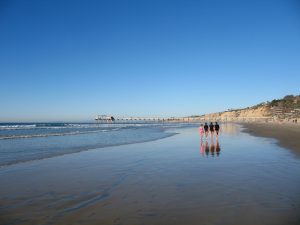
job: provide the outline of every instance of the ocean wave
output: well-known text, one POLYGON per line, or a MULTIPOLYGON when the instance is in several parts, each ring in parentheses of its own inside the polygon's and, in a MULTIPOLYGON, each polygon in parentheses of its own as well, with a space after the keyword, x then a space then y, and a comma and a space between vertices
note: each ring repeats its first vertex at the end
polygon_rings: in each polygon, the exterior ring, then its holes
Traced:
POLYGON ((122 129, 138 129, 143 127, 148 128, 154 127, 164 129, 182 127, 186 126, 186 124, 174 123, 119 123, 100 124, 90 123, 85 124, 83 123, 38 123, 34 124, 0 124, 0 140, 10 139, 27 138, 49 137, 54 136, 78 135, 83 134, 102 132, 115 131, 122 129))
POLYGON ((136 129, 139 127, 131 126, 124 126, 122 127, 117 127, 113 128, 109 127, 106 128, 102 127, 96 130, 87 130, 81 131, 79 130, 67 132, 53 133, 44 133, 26 134, 16 134, 4 135, 0 135, 0 140, 10 139, 29 138, 47 137, 56 136, 78 135, 83 134, 96 133, 105 132, 118 131, 122 129, 136 129))
POLYGON ((11 139, 29 138, 43 137, 58 136, 74 135, 87 134, 92 133, 107 132, 111 130, 97 130, 95 131, 83 131, 85 132, 78 131, 62 133, 48 133, 40 134, 18 135, 0 136, 0 140, 11 139))
POLYGON ((76 128, 101 128, 120 127, 125 127, 129 125, 131 126, 134 124, 92 124, 94 123, 88 124, 82 124, 62 123, 45 123, 25 124, 1 124, 0 122, 0 130, 19 130, 26 129, 24 130, 31 129, 57 129, 76 128))
POLYGON ((9 130, 24 129, 29 129, 36 128, 36 125, 34 124, 32 125, 0 125, 0 130, 9 130))

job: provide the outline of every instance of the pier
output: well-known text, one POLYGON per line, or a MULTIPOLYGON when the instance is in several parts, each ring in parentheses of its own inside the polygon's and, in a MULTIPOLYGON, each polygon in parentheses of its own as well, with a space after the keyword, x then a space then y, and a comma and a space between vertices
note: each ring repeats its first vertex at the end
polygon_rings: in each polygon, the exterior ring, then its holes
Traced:
POLYGON ((268 122, 273 121, 276 119, 272 117, 239 117, 229 116, 225 117, 215 116, 201 116, 179 117, 118 117, 103 115, 98 115, 95 119, 97 123, 104 122, 172 122, 193 123, 214 122, 268 122))
POLYGON ((190 120, 191 119, 180 117, 116 117, 109 115, 99 115, 95 117, 95 121, 98 123, 103 122, 143 122, 189 122, 190 120))

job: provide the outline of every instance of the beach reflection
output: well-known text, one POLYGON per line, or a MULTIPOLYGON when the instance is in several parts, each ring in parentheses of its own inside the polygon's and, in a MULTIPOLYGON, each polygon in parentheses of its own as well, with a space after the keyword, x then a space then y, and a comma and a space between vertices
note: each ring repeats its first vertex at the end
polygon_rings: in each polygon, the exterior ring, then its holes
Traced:
POLYGON ((240 130, 239 126, 234 125, 230 123, 224 123, 224 125, 223 123, 220 131, 231 135, 238 135, 240 131, 240 130))
POLYGON ((219 156, 220 154, 221 149, 220 146, 218 139, 216 141, 215 151, 216 149, 216 155, 219 156))
POLYGON ((210 141, 206 140, 205 139, 205 143, 201 138, 200 147, 200 153, 202 156, 206 155, 207 157, 210 156, 214 157, 216 154, 217 158, 220 154, 221 148, 219 142, 219 141, 217 138, 216 140, 212 139, 210 141))

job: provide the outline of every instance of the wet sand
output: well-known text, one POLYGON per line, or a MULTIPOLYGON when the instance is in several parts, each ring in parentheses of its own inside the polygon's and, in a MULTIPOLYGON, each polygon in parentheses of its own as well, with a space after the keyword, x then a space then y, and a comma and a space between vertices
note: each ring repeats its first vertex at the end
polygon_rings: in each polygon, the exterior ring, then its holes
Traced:
POLYGON ((0 168, 0 224, 45 225, 94 224, 117 225, 157 225, 196 225, 200 224, 213 225, 273 225, 300 224, 300 218, 300 160, 291 153, 285 149, 279 147, 268 139, 254 137, 246 133, 242 133, 237 125, 224 125, 218 144, 214 141, 204 139, 201 144, 197 127, 193 128, 178 130, 179 134, 171 137, 151 142, 103 148, 41 160, 34 161, 0 168))
POLYGON ((297 155, 300 155, 300 124, 290 124, 282 123, 284 124, 272 123, 245 123, 241 124, 246 128, 244 131, 250 133, 251 135, 272 138, 274 138, 278 140, 278 144, 283 147, 293 150, 297 155))

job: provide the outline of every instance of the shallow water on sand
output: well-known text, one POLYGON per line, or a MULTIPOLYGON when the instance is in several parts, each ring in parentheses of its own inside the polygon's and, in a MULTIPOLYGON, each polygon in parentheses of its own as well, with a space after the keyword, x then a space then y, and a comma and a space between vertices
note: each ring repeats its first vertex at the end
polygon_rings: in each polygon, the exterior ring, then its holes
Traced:
POLYGON ((177 127, 196 126, 193 124, 167 123, 156 123, 152 122, 144 123, 122 123, 80 124, 49 123, 43 124, 0 124, 0 166, 10 165, 28 161, 41 159, 93 149, 104 147, 135 143, 145 142, 167 137, 174 135, 169 132, 165 132, 165 129, 172 127, 177 127))
POLYGON ((276 145, 275 140, 250 136, 241 132, 241 128, 237 125, 223 125, 218 148, 216 141, 207 140, 203 139, 202 148, 197 128, 175 129, 171 131, 180 133, 168 138, 145 143, 126 145, 99 149, 0 168, 0 224, 163 224, 267 224, 300 224, 300 160, 291 152, 276 145))

